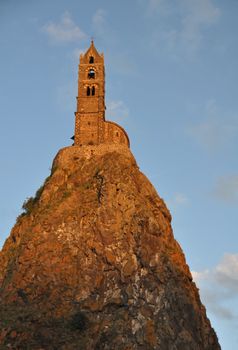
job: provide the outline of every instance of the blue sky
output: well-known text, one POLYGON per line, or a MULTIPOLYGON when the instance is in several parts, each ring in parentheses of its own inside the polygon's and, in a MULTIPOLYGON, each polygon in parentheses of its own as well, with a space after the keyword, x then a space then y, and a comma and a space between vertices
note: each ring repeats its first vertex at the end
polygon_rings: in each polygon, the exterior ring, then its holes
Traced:
POLYGON ((49 174, 53 158, 59 149, 71 144, 70 139, 74 129, 74 113, 76 106, 78 57, 81 52, 88 48, 92 35, 99 52, 104 52, 106 68, 106 92, 107 118, 121 124, 129 134, 132 150, 142 171, 146 174, 166 202, 172 213, 174 234, 184 250, 189 265, 200 288, 202 299, 224 350, 238 349, 238 243, 237 230, 238 198, 238 166, 237 162, 238 140, 238 23, 237 18, 238 4, 237 0, 122 0, 118 1, 104 0, 79 1, 73 0, 0 0, 0 115, 1 121, 0 136, 0 157, 1 161, 0 184, 0 244, 2 245, 21 210, 21 205, 27 197, 32 196, 49 174))

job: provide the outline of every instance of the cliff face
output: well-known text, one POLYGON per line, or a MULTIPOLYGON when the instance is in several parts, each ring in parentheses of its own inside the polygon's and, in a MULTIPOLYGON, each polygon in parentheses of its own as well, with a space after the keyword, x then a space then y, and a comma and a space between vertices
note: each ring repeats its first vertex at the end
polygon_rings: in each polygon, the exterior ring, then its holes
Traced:
POLYGON ((25 204, 26 213, 18 219, 0 254, 0 349, 117 349, 206 350, 220 349, 217 339, 208 319, 180 247, 174 238, 170 224, 171 216, 163 201, 145 176, 140 172, 130 151, 125 146, 103 146, 97 147, 69 147, 60 151, 54 161, 51 175, 37 194, 36 198, 25 204))

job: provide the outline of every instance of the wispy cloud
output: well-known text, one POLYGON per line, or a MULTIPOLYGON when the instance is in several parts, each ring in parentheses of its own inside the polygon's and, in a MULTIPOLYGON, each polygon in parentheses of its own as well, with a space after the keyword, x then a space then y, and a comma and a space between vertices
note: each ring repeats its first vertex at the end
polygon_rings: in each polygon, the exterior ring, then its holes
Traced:
POLYGON ((191 48, 196 49, 200 45, 203 35, 203 29, 213 24, 217 21, 220 16, 221 12, 219 8, 214 5, 213 0, 183 0, 182 3, 186 13, 181 22, 182 24, 182 28, 180 34, 181 40, 189 45, 191 48))
POLYGON ((227 176, 223 176, 219 178, 218 178, 213 194, 216 198, 230 204, 238 204, 238 175, 229 175, 227 176))
POLYGON ((105 31, 105 23, 106 11, 102 9, 98 9, 95 13, 92 18, 92 25, 96 35, 103 35, 105 31))
POLYGON ((176 193, 174 197, 174 203, 179 205, 183 205, 188 203, 188 198, 185 194, 181 193, 176 193))
POLYGON ((88 38, 87 37, 87 35, 83 32, 79 26, 75 24, 69 12, 65 12, 62 16, 60 21, 58 23, 50 22, 46 24, 42 27, 43 32, 45 32, 53 43, 63 43, 76 41, 84 39, 88 38))
POLYGON ((178 209, 180 207, 187 206, 189 203, 189 199, 186 194, 180 192, 176 192, 173 197, 169 199, 168 200, 168 205, 172 211, 178 209))
POLYGON ((195 53, 201 46, 205 32, 208 28, 216 23, 221 15, 221 10, 215 5, 213 0, 151 0, 145 1, 147 8, 146 15, 152 16, 156 15, 159 19, 156 31, 154 34, 153 39, 154 45, 159 46, 163 45, 165 47, 172 53, 176 55, 181 54, 181 52, 186 53, 190 55, 195 53))
POLYGON ((123 101, 119 100, 120 101, 112 100, 107 103, 107 112, 108 118, 113 120, 119 122, 123 121, 127 119, 129 115, 129 110, 128 108, 123 101))
POLYGON ((233 139, 235 133, 237 129, 237 125, 234 125, 232 121, 226 121, 219 117, 214 118, 209 116, 205 119, 204 119, 199 123, 190 127, 188 130, 191 136, 200 144, 208 150, 213 151, 221 148, 233 139))
POLYGON ((219 109, 215 101, 213 100, 209 100, 205 108, 204 115, 200 122, 189 126, 187 129, 187 133, 204 148, 209 151, 215 151, 220 149, 226 146, 232 142, 238 133, 238 119, 229 117, 224 117, 222 112, 219 109))
POLYGON ((238 289, 238 254, 225 254, 223 260, 218 265, 216 268, 215 273, 216 280, 224 287, 230 290, 231 293, 237 295, 238 289))
POLYGON ((225 254, 223 258, 215 268, 210 270, 206 270, 201 272, 192 272, 193 277, 195 281, 198 285, 201 291, 201 296, 203 300, 209 311, 219 317, 226 319, 238 319, 238 313, 234 312, 235 307, 233 309, 229 307, 229 301, 232 300, 234 304, 238 303, 238 254, 225 254))

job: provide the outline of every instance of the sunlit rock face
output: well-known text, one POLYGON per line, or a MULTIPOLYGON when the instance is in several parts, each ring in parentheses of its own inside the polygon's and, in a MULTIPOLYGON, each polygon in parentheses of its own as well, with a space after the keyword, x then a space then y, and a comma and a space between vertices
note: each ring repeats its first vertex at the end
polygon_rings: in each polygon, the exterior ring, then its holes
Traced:
POLYGON ((128 147, 121 145, 103 145, 99 146, 69 147, 61 150, 55 158, 52 168, 52 173, 34 199, 25 204, 25 214, 19 217, 0 254, 0 349, 115 349, 206 350, 220 349, 216 335, 208 320, 180 246, 173 237, 171 226, 171 216, 165 204, 146 177, 141 173, 128 147))

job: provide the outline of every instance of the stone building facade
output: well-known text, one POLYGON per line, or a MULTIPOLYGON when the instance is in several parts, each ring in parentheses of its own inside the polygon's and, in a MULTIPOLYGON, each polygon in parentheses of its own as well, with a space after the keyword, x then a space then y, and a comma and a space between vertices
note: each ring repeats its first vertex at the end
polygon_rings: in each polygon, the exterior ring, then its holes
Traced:
POLYGON ((105 79, 104 56, 103 54, 99 54, 92 41, 90 46, 86 53, 80 55, 79 71, 78 76, 78 87, 77 108, 77 112, 75 112, 75 126, 74 145, 78 146, 106 144, 122 144, 129 147, 130 145, 129 139, 124 129, 116 123, 109 121, 105 121, 105 79))

